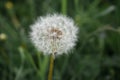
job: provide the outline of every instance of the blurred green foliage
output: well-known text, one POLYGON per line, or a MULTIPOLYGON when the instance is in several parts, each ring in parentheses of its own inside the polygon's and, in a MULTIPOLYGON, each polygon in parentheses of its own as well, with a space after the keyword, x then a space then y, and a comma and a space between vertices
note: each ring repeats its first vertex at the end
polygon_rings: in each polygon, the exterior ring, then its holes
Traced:
POLYGON ((54 73, 53 80, 120 80, 120 25, 120 0, 0 0, 0 80, 45 80, 47 79, 49 63, 49 56, 45 56, 40 52, 37 51, 31 43, 29 37, 29 27, 37 18, 39 16, 45 15, 49 13, 59 13, 72 17, 75 21, 80 30, 78 36, 79 36, 77 44, 74 50, 68 55, 64 55, 60 56, 55 59, 54 73))

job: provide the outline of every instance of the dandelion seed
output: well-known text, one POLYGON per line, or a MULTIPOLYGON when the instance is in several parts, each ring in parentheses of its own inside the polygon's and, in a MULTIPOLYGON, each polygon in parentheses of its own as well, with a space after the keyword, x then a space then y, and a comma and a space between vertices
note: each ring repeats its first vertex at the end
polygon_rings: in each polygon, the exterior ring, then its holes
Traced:
POLYGON ((48 15, 43 17, 39 17, 37 21, 32 25, 31 26, 30 39, 31 37, 32 42, 38 50, 43 52, 45 54, 50 54, 54 52, 55 53, 58 55, 65 53, 69 53, 67 52, 72 49, 75 45, 76 40, 77 42, 77 37, 78 29, 75 25, 72 19, 69 18, 65 16, 57 14, 52 14, 54 15, 48 15))

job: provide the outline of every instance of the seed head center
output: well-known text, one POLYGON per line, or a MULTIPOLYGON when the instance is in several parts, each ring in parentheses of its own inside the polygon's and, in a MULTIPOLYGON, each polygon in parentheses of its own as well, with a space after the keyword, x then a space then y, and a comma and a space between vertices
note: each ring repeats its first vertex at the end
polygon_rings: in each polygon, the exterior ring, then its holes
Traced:
POLYGON ((50 34, 50 38, 53 39, 61 39, 62 33, 62 31, 56 28, 52 28, 49 32, 50 34))

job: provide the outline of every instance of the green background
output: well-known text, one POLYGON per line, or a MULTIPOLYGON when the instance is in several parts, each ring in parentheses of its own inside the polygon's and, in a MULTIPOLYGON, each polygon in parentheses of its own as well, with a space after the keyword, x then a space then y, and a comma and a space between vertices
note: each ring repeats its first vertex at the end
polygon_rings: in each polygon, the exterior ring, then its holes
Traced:
POLYGON ((55 60, 53 79, 54 80, 120 80, 120 0, 0 0, 0 36, 3 34, 7 36, 4 38, 0 38, 0 80, 47 80, 49 65, 49 55, 43 55, 42 52, 38 52, 35 48, 31 43, 29 37, 29 33, 30 29, 29 26, 34 23, 35 20, 40 16, 47 15, 45 14, 60 13, 66 15, 72 18, 75 22, 75 23, 79 28, 78 40, 76 45, 74 49, 70 53, 69 55, 64 55, 58 56, 55 60))

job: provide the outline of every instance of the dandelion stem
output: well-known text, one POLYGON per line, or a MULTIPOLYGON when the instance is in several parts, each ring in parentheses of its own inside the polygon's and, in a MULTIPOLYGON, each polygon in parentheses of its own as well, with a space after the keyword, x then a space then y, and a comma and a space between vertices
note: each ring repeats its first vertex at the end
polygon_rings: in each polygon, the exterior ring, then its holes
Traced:
POLYGON ((54 55, 53 52, 50 56, 50 64, 49 69, 48 80, 52 80, 53 69, 54 65, 54 55))

